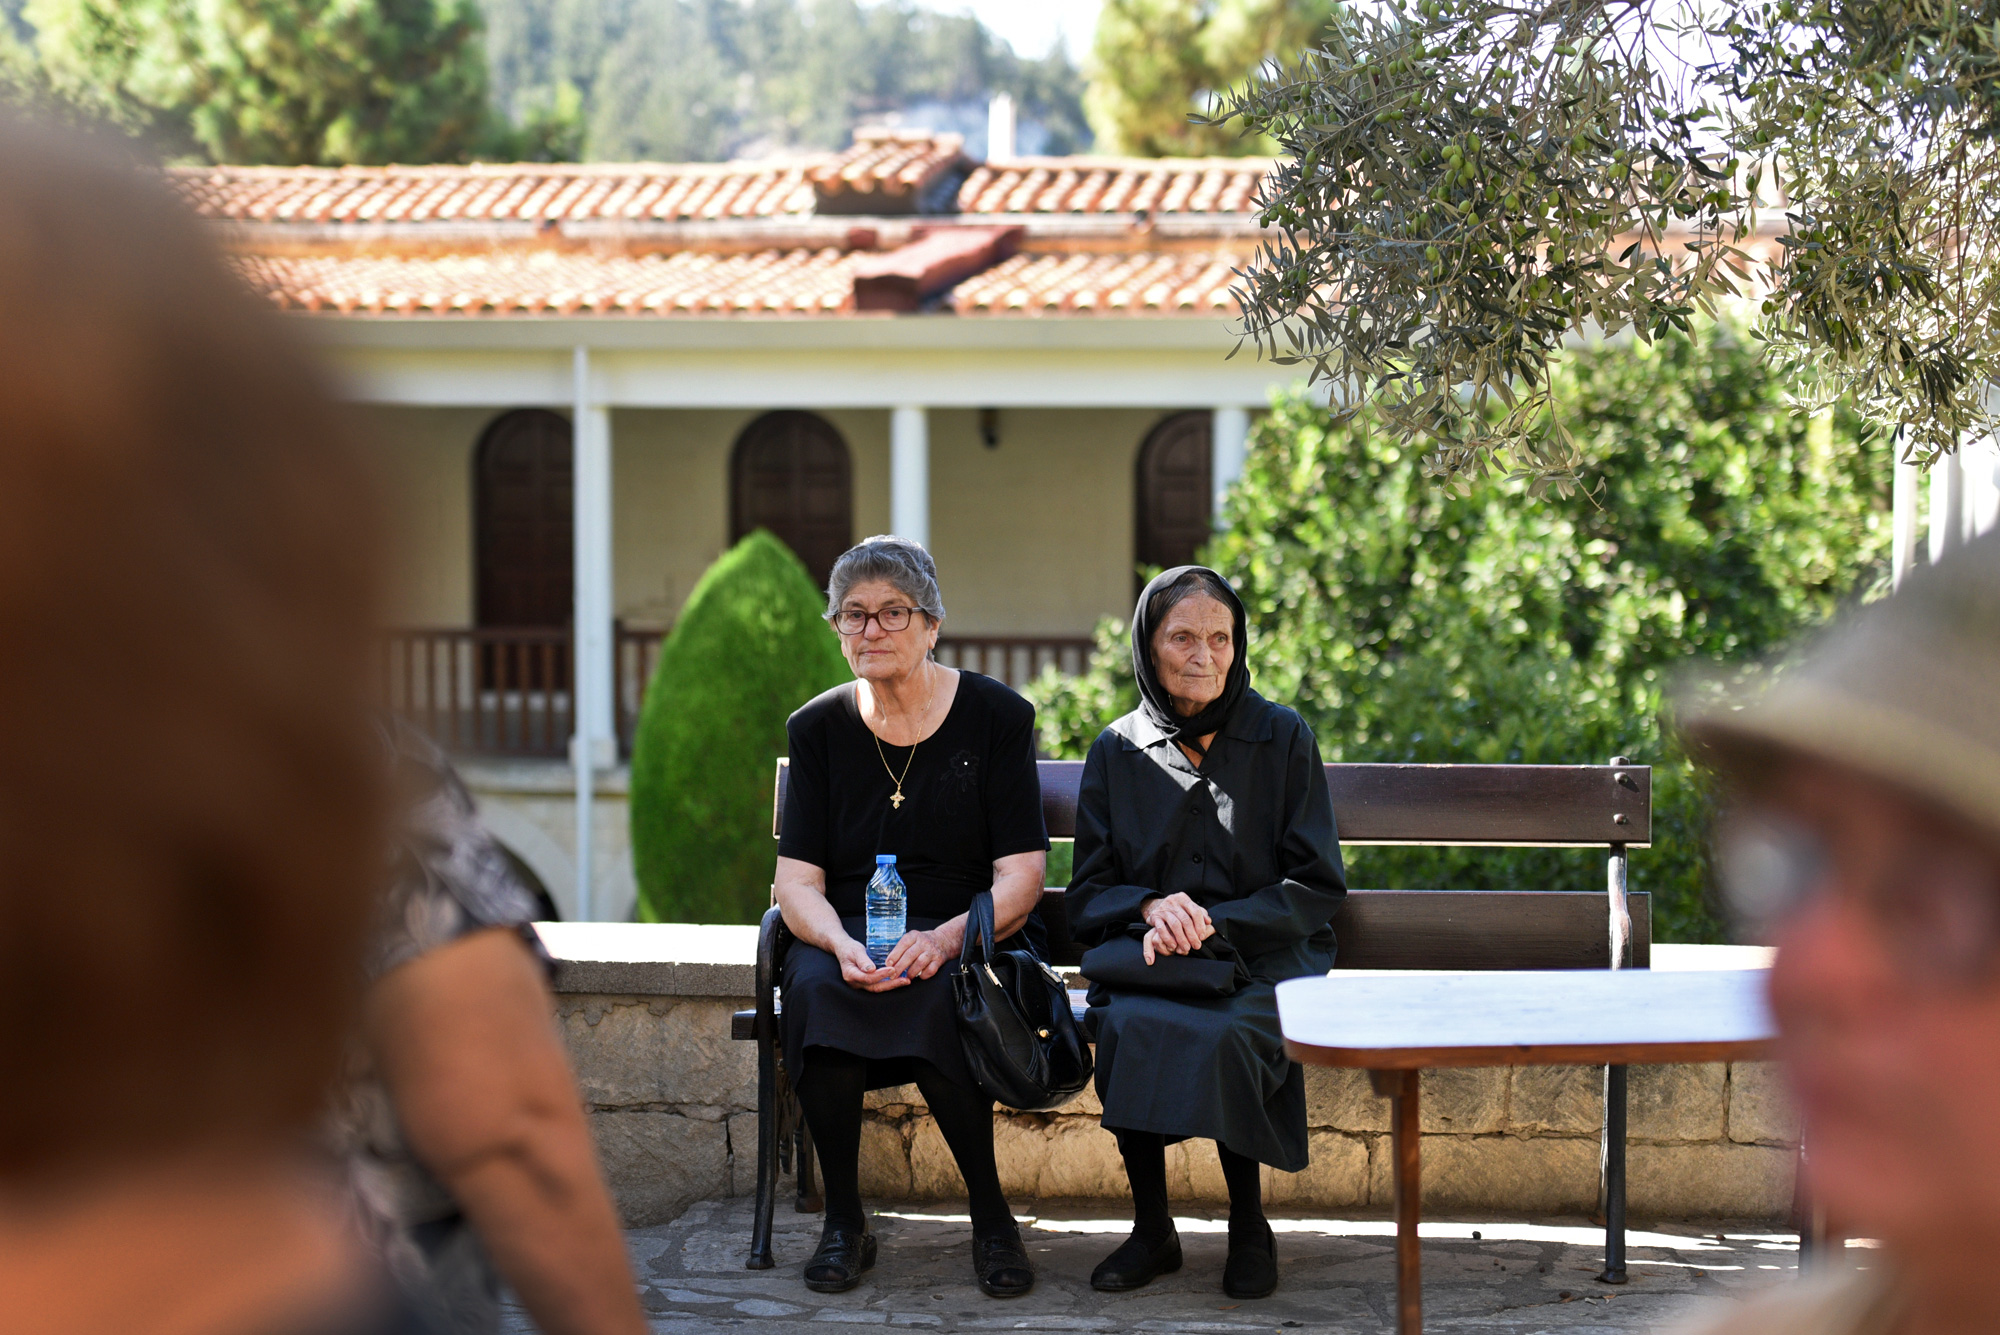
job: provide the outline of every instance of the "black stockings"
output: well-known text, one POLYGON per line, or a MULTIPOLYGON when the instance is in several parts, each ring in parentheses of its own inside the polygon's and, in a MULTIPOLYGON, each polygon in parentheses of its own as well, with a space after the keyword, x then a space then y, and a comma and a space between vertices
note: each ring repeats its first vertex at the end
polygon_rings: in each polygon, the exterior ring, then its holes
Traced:
MULTIPOLYGON (((817 1148, 824 1184, 827 1223, 859 1229, 865 1220, 858 1184, 858 1163, 864 1099, 868 1084, 867 1060, 844 1051, 816 1046, 807 1049, 797 1093, 817 1148)), ((915 1081, 964 1178, 975 1235, 1013 1231, 1014 1222, 1000 1185, 994 1156, 991 1101, 950 1081, 929 1062, 915 1061, 915 1081)))
MULTIPOLYGON (((1165 1163, 1166 1137, 1158 1133, 1119 1130, 1114 1133, 1125 1164, 1134 1202, 1134 1235, 1150 1246, 1157 1246, 1174 1231, 1168 1197, 1165 1163)), ((1256 1159, 1240 1155, 1215 1142, 1230 1201, 1229 1223, 1232 1234, 1264 1224, 1261 1196, 1260 1166, 1256 1159)))

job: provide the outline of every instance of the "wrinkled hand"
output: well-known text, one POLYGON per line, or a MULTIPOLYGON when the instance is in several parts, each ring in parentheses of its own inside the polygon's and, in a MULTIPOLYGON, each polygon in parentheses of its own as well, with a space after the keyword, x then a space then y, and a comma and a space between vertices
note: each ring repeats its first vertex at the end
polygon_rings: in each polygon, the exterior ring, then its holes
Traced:
POLYGON ((907 975, 906 981, 931 978, 949 959, 957 956, 963 943, 953 944, 947 940, 941 930, 909 930, 899 941, 888 956, 885 968, 907 975))
POLYGON ((833 951, 840 964, 843 978, 851 987, 870 992, 881 992, 907 986, 911 980, 894 967, 876 968, 864 943, 849 937, 833 951))
POLYGON ((1147 900, 1141 907, 1141 915, 1150 929, 1142 939, 1142 952, 1146 965, 1154 964, 1157 954, 1188 954, 1199 948, 1202 942, 1216 932, 1207 910, 1182 892, 1166 896, 1147 900))

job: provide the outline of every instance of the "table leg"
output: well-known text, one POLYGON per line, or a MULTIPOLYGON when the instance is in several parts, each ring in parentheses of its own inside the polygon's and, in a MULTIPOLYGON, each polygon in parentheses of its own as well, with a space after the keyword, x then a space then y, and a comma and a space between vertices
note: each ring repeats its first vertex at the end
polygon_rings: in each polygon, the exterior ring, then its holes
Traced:
POLYGON ((1422 1335, 1420 1246, 1418 1232, 1420 1209, 1420 1071, 1370 1071, 1374 1091, 1391 1099, 1393 1182, 1397 1228, 1397 1335, 1422 1335))
POLYGON ((1605 1229, 1605 1266, 1597 1280, 1607 1284, 1621 1285, 1627 1283, 1625 1221, 1626 1200, 1627 1067, 1609 1065, 1606 1069, 1605 1126, 1602 1153, 1605 1229))

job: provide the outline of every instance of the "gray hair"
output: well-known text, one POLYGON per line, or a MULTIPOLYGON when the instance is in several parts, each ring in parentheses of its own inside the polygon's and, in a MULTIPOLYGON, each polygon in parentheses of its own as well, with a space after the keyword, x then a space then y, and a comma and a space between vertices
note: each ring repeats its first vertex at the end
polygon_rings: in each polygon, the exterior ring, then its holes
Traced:
POLYGON ((911 540, 890 535, 877 535, 864 539, 839 557, 833 567, 828 584, 828 617, 835 615, 854 585, 873 582, 886 582, 905 596, 934 623, 942 623, 946 616, 933 558, 923 546, 911 540))

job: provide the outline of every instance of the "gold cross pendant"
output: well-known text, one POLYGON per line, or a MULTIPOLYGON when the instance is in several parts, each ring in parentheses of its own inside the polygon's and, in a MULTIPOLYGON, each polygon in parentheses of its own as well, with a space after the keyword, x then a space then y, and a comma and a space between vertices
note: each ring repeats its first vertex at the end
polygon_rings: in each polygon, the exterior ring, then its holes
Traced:
POLYGON ((905 799, 899 787, 892 796, 891 800, 893 808, 899 809, 905 799))

